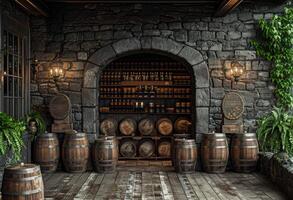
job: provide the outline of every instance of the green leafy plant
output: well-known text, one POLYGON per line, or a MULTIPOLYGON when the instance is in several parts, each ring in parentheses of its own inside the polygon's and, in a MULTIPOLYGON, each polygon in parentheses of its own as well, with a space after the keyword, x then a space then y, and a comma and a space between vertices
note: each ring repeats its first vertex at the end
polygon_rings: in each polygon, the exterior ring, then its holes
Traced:
POLYGON ((258 55, 272 62, 274 66, 273 67, 270 75, 272 80, 276 87, 275 91, 276 97, 277 95, 278 106, 286 109, 293 108, 293 96, 290 91, 293 86, 293 8, 288 6, 285 10, 283 15, 274 15, 271 19, 267 21, 262 18, 259 22, 262 36, 260 41, 252 41, 252 44, 256 49, 258 55))
POLYGON ((21 157, 21 152, 22 148, 24 145, 23 139, 22 137, 25 130, 26 129, 25 124, 23 121, 19 121, 6 114, 2 112, 0 112, 0 155, 2 156, 7 154, 9 150, 11 150, 13 154, 13 160, 15 161, 19 161, 21 157))
POLYGON ((259 140, 261 149, 264 151, 270 151, 276 153, 285 152, 289 155, 293 156, 293 116, 289 114, 283 108, 279 108, 275 107, 272 112, 265 116, 259 120, 259 127, 257 131, 257 135, 259 140))
POLYGON ((45 133, 46 129, 46 123, 42 116, 39 112, 36 111, 34 112, 29 113, 26 117, 26 122, 28 126, 31 121, 35 121, 36 123, 37 128, 38 130, 36 134, 33 138, 36 136, 36 135, 45 133))

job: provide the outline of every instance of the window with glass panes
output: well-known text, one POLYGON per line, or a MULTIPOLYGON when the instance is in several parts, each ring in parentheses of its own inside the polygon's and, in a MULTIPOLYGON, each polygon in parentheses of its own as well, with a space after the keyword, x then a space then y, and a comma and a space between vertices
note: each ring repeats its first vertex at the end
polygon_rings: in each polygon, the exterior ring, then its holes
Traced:
POLYGON ((3 32, 3 71, 3 102, 4 100, 3 110, 4 112, 17 118, 23 117, 24 113, 24 81, 24 49, 23 45, 24 43, 24 39, 13 33, 5 30, 3 32))

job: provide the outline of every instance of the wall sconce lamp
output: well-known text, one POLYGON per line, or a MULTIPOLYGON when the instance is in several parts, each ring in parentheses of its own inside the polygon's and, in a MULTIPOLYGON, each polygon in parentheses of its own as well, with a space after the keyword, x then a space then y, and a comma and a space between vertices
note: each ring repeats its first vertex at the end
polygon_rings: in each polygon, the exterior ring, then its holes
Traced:
POLYGON ((238 82, 239 81, 241 76, 243 75, 245 71, 245 67, 242 65, 236 60, 232 60, 231 65, 231 67, 229 68, 226 66, 225 66, 226 76, 230 77, 231 79, 233 78, 235 82, 238 82))
POLYGON ((62 65, 57 64, 53 64, 50 69, 50 77, 52 77, 55 82, 59 79, 63 77, 64 76, 64 72, 62 66, 62 65))
POLYGON ((234 79, 237 83, 239 81, 240 77, 244 72, 244 66, 239 63, 239 62, 235 60, 231 62, 231 67, 230 72, 232 77, 234 77, 234 79))

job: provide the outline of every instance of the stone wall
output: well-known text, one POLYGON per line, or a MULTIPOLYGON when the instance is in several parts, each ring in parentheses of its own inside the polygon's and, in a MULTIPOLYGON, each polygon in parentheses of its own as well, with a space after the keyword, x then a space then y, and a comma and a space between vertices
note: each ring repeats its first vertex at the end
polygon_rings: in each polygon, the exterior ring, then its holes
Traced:
POLYGON ((281 189, 287 196, 289 198, 293 196, 293 162, 292 158, 286 161, 282 159, 278 158, 272 153, 266 152, 260 153, 259 166, 262 174, 266 175, 269 179, 281 189))
MULTIPOLYGON (((97 63, 91 63, 92 60, 103 62, 98 69, 111 61, 107 48, 113 48, 113 44, 130 39, 138 41, 139 47, 148 45, 151 50, 153 45, 158 45, 153 41, 157 38, 164 39, 189 48, 195 50, 201 54, 204 64, 207 64, 210 77, 209 86, 201 94, 197 93, 195 98, 202 99, 211 99, 206 101, 207 115, 206 124, 203 130, 212 130, 221 131, 222 119, 221 103, 225 93, 234 90, 241 94, 245 99, 244 125, 248 131, 254 131, 256 127, 256 120, 265 113, 269 111, 274 103, 273 86, 269 79, 269 72, 271 64, 257 57, 249 42, 259 35, 257 21, 261 18, 269 19, 273 13, 279 13, 284 8, 274 6, 257 4, 253 5, 243 4, 226 17, 214 18, 208 13, 204 13, 205 9, 187 5, 148 5, 134 4, 126 5, 88 4, 84 6, 56 6, 51 8, 52 12, 51 17, 45 19, 39 17, 31 19, 32 52, 38 61, 35 77, 32 81, 31 90, 31 105, 47 105, 51 96, 59 90, 69 96, 73 104, 74 128, 81 131, 84 127, 83 120, 92 119, 91 123, 97 120, 91 113, 86 111, 87 107, 82 105, 82 92, 87 71, 86 66, 97 63), (223 65, 229 66, 230 59, 237 57, 245 67, 247 71, 237 84, 224 76, 223 65), (56 64, 62 65, 66 75, 56 83, 49 78, 49 68, 56 64)), ((191 53, 189 59, 195 59, 191 53)), ((197 73, 195 68, 195 77, 197 73)))

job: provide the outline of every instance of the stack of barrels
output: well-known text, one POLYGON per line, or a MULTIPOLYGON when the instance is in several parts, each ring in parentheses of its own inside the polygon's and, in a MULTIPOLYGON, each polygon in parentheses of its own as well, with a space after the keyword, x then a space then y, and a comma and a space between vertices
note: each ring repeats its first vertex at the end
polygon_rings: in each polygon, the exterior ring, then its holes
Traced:
MULTIPOLYGON (((221 173, 225 172, 228 161, 229 155, 229 149, 227 139, 225 134, 221 133, 208 133, 203 135, 203 140, 201 150, 201 158, 203 166, 204 171, 211 173, 221 173)), ((232 142, 230 155, 232 159, 232 163, 234 171, 239 172, 251 172, 255 170, 257 165, 258 155, 259 150, 257 141, 255 133, 245 133, 239 134, 235 134, 232 139, 232 142)))

